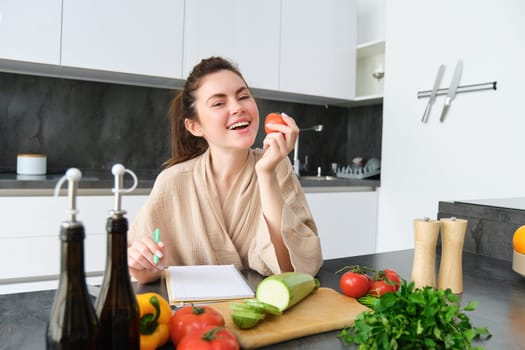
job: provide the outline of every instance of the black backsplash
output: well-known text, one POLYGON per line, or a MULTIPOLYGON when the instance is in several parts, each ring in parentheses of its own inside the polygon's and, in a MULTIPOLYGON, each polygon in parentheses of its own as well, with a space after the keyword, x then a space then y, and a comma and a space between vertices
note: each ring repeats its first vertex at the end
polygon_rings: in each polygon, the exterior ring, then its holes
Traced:
MULTIPOLYGON (((7 73, 0 73, 0 171, 16 171, 16 154, 21 153, 47 153, 48 172, 60 172, 72 166, 87 170, 109 169, 113 163, 119 162, 134 170, 161 170, 161 165, 169 156, 169 125, 166 115, 169 102, 176 92, 165 89, 7 73)), ((304 104, 257 99, 261 123, 255 146, 261 147, 264 134, 262 123, 268 112, 282 111, 294 117, 301 128, 308 128, 314 125, 323 124, 323 132, 304 131, 300 136, 300 157, 303 162, 308 155, 308 168, 312 174, 319 165, 327 172, 330 163, 347 164, 356 156, 381 158, 382 105, 367 106, 352 108, 328 107, 304 104)))

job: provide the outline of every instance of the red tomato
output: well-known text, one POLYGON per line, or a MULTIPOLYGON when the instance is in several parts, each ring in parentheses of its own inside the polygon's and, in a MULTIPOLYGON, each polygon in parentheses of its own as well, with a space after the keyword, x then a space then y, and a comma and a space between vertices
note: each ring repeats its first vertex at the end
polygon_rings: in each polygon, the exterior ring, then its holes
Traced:
POLYGON ((276 113, 271 113, 267 115, 264 124, 265 128, 265 132, 267 133, 278 132, 274 130, 267 126, 267 124, 271 123, 272 124, 278 124, 287 125, 282 118, 280 114, 276 113))
POLYGON ((388 269, 384 269, 386 270, 379 271, 375 274, 372 281, 370 285, 370 289, 369 293, 377 297, 378 297, 388 292, 394 292, 398 290, 400 285, 400 279, 398 274, 394 270, 388 269))
POLYGON ((177 350, 239 350, 240 348, 239 344, 235 335, 225 328, 221 327, 210 326, 200 330, 195 330, 190 332, 182 339, 177 347, 177 350))
POLYGON ((198 306, 186 306, 177 310, 172 316, 170 320, 170 336, 173 344, 176 346, 187 333, 194 330, 201 330, 209 326, 219 326, 223 327, 225 323, 224 319, 221 313, 208 306, 196 307, 198 306))
POLYGON ((343 293, 347 296, 355 298, 358 298, 366 295, 370 288, 370 278, 366 274, 362 274, 350 271, 348 271, 341 276, 340 283, 340 287, 343 293))
POLYGON ((389 269, 385 269, 384 271, 386 279, 387 279, 391 282, 394 283, 394 288, 396 292, 399 289, 400 285, 400 278, 398 274, 393 270, 389 269))
POLYGON ((378 297, 386 293, 391 292, 395 292, 396 290, 394 285, 390 284, 389 284, 384 280, 372 280, 370 284, 370 288, 369 293, 370 294, 376 297, 378 297))

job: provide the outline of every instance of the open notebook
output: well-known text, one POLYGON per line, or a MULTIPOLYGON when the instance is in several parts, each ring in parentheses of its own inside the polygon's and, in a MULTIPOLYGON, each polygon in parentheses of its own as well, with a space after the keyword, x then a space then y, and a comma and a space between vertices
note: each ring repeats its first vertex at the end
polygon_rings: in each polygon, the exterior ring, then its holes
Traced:
POLYGON ((195 265, 191 266, 170 266, 165 270, 167 291, 170 304, 175 305, 182 305, 187 304, 213 302, 234 299, 249 298, 254 296, 254 292, 234 265, 195 265))

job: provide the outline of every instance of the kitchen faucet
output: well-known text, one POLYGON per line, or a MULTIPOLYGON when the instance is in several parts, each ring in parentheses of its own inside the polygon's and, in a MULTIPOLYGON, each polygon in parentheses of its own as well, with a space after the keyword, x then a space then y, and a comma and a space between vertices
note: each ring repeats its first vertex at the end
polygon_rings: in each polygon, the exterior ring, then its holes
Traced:
MULTIPOLYGON (((295 141, 294 151, 293 162, 293 166, 295 174, 298 176, 300 175, 300 170, 299 149, 299 133, 295 141)), ((323 125, 317 125, 307 128, 299 129, 300 133, 302 131, 310 131, 321 132, 323 129, 323 125)))

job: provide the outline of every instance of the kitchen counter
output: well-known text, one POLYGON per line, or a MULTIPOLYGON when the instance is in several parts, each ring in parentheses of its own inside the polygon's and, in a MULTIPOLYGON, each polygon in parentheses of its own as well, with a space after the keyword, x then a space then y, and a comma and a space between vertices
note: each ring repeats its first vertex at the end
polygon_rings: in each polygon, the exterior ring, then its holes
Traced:
MULTIPOLYGON (((489 341, 477 341, 474 345, 480 345, 488 349, 525 349, 525 278, 512 271, 510 262, 466 252, 463 255, 464 292, 461 296, 461 302, 463 306, 472 301, 480 301, 477 309, 468 315, 474 327, 486 326, 493 335, 489 341)), ((0 311, 2 318, 0 325, 0 349, 32 349, 36 350, 45 348, 45 328, 54 294, 54 290, 37 292, 0 295, 0 311)), ((339 290, 338 284, 339 276, 334 273, 344 266, 358 264, 380 269, 391 268, 397 271, 404 279, 409 278, 412 267, 413 250, 399 251, 328 260, 324 264, 317 276, 323 287, 329 287, 339 290)), ((262 348, 267 350, 288 349, 347 349, 337 337, 339 330, 305 337, 262 348)), ((165 288, 158 283, 146 285, 135 285, 136 292, 156 291, 166 295, 165 288)), ((253 272, 244 273, 252 287, 262 278, 253 272)), ((170 344, 162 349, 174 349, 170 344)), ((439 254, 437 254, 437 266, 439 266, 439 254)))
MULTIPOLYGON (((0 196, 52 196, 53 194, 55 185, 63 174, 53 174, 38 176, 20 176, 13 173, 0 173, 0 196)), ((375 191, 380 184, 380 179, 358 179, 336 178, 328 180, 309 177, 308 179, 299 179, 306 193, 327 192, 346 192, 375 191)), ((82 171, 83 176, 80 182, 78 191, 79 195, 112 195, 111 189, 113 186, 113 177, 109 171, 95 171, 82 171)), ((151 190, 158 172, 152 171, 135 171, 139 181, 137 188, 129 195, 147 195, 151 190)), ((131 185, 131 177, 127 174, 124 178, 126 188, 131 185)))
POLYGON ((464 204, 468 204, 486 207, 500 208, 520 210, 525 211, 525 198, 521 197, 515 197, 511 198, 492 198, 488 199, 468 200, 456 200, 455 203, 464 204))
POLYGON ((515 198, 502 198, 471 200, 443 201, 439 202, 438 211, 438 218, 450 217, 452 216, 463 219, 468 221, 464 245, 464 250, 481 255, 493 257, 504 260, 511 261, 513 253, 512 238, 515 230, 519 227, 525 224, 525 198, 517 197, 515 198))
MULTIPOLYGON (((22 176, 11 173, 0 173, 0 196, 53 196, 55 186, 64 173, 53 173, 45 175, 27 176, 22 176)), ((97 170, 86 171, 82 170, 82 178, 79 184, 78 191, 79 195, 112 195, 112 189, 114 185, 114 179, 110 171, 95 171, 97 170)), ((139 182, 136 189, 129 194, 136 195, 149 194, 158 172, 152 171, 134 171, 137 176, 139 182)), ((124 177, 124 187, 130 187, 132 183, 131 177, 127 174, 124 177)), ((63 186, 63 193, 66 193, 66 186, 63 186)))

